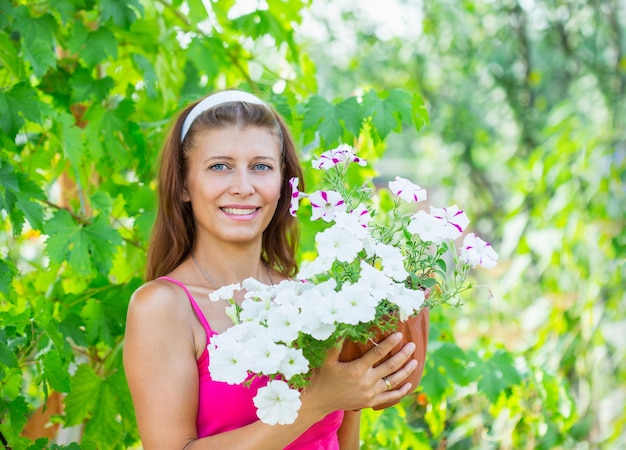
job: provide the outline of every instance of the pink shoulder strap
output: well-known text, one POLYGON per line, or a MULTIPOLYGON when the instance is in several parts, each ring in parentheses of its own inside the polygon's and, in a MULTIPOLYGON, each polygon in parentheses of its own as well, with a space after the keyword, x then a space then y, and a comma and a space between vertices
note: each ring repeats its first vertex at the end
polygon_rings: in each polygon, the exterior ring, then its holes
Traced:
POLYGON ((192 295, 183 283, 175 279, 165 276, 159 277, 159 278, 173 283, 181 287, 187 295, 191 305, 196 315, 207 333, 207 337, 215 334, 211 328, 206 318, 195 300, 192 295))

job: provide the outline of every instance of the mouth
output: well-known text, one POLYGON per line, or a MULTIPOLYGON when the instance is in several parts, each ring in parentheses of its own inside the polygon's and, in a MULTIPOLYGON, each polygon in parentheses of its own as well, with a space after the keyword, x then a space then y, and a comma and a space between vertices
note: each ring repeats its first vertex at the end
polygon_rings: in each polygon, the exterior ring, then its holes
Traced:
POLYGON ((221 210, 230 215, 236 215, 240 216, 249 215, 254 213, 260 208, 240 208, 226 207, 222 207, 221 210))

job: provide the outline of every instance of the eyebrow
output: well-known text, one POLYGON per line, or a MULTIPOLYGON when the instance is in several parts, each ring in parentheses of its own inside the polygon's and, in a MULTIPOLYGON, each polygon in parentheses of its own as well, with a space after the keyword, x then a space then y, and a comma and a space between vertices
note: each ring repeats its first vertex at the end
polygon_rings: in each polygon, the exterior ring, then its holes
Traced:
MULTIPOLYGON (((206 163, 216 160, 224 160, 231 161, 236 159, 236 158, 229 156, 211 156, 202 161, 206 163)), ((278 160, 277 159, 273 157, 267 156, 257 156, 252 158, 253 162, 255 160, 272 161, 274 162, 278 160)))

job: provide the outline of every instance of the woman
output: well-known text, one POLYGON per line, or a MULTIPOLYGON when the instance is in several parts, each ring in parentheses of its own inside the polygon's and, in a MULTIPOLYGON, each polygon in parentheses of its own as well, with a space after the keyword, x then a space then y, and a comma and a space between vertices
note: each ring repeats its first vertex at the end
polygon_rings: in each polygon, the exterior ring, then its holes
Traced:
POLYGON ((408 344, 394 357, 374 367, 400 340, 400 336, 389 337, 362 357, 352 362, 339 362, 339 351, 331 351, 323 366, 315 371, 310 384, 301 392, 302 406, 294 424, 270 426, 257 420, 252 400, 259 386, 268 381, 260 378, 250 386, 233 386, 211 380, 208 365, 207 343, 214 334, 222 332, 233 324, 225 313, 225 303, 211 302, 207 296, 217 288, 253 277, 266 284, 274 284, 296 274, 295 248, 298 238, 295 220, 288 212, 291 191, 288 181, 292 176, 303 178, 292 138, 279 115, 257 96, 241 91, 224 91, 212 95, 184 110, 174 125, 164 147, 159 177, 159 209, 148 254, 147 282, 133 294, 128 311, 124 353, 124 364, 144 448, 183 449, 351 449, 359 446, 359 409, 398 400, 411 390, 410 384, 397 386, 418 364, 411 357, 415 344, 408 344))

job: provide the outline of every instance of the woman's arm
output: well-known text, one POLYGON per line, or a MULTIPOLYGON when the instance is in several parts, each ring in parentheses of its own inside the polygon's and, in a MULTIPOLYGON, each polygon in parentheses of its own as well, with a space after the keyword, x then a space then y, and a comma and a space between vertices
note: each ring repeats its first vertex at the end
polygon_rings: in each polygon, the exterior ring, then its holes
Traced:
POLYGON ((341 450, 358 450, 360 447, 360 425, 361 411, 345 411, 343 421, 338 431, 339 445, 341 450))
POLYGON ((186 443, 196 438, 196 420, 198 381, 193 333, 190 320, 193 313, 186 299, 182 299, 175 286, 159 281, 153 281, 137 290, 131 298, 127 316, 124 349, 124 367, 135 409, 140 436, 146 449, 157 448, 182 449, 186 443))
POLYGON ((324 366, 316 371, 310 383, 302 393, 302 406, 294 424, 271 426, 258 421, 241 428, 202 439, 197 439, 196 416, 198 404, 198 383, 196 357, 193 335, 193 312, 176 288, 160 282, 153 282, 141 288, 134 294, 129 307, 124 352, 124 365, 135 408, 140 435, 145 449, 264 449, 282 449, 330 412, 337 410, 350 410, 373 406, 406 395, 411 385, 389 392, 382 378, 388 375, 388 379, 402 381, 413 369, 412 362, 405 364, 412 353, 412 348, 405 349, 378 367, 372 367, 399 342, 397 337, 386 340, 357 360, 346 363, 338 361, 339 350, 332 350, 324 366))

